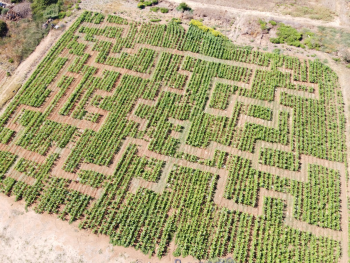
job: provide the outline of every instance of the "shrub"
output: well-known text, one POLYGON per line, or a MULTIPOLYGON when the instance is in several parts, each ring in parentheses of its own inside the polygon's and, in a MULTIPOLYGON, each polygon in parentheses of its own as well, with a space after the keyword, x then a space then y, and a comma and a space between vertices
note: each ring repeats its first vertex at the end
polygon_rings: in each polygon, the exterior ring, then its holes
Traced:
POLYGON ((66 16, 66 12, 60 12, 58 16, 59 19, 62 19, 66 16))
POLYGON ((14 62, 13 58, 11 58, 7 61, 9 61, 9 63, 13 63, 14 62))
POLYGON ((137 7, 140 9, 144 9, 145 8, 145 4, 141 2, 139 3, 138 3, 137 7))
POLYGON ((144 2, 143 2, 145 6, 152 6, 153 2, 152 4, 152 1, 146 1, 144 2))
POLYGON ((34 15, 38 15, 41 16, 43 11, 49 6, 53 4, 57 4, 58 1, 56 0, 32 0, 33 4, 31 6, 32 10, 34 15))
POLYGON ((350 50, 345 50, 344 55, 343 53, 343 58, 345 62, 350 63, 350 50))
POLYGON ((0 20, 0 37, 2 37, 6 35, 8 31, 8 27, 6 23, 6 22, 0 20))
POLYGON ((157 7, 151 7, 150 10, 154 12, 159 12, 157 11, 161 8, 157 7))
POLYGON ((275 54, 279 54, 277 55, 281 54, 281 50, 279 49, 274 49, 273 52, 275 54))
POLYGON ((319 49, 321 45, 320 45, 319 41, 313 32, 307 31, 303 33, 304 44, 310 49, 319 49))
POLYGON ((1 15, 6 15, 8 13, 9 9, 7 8, 3 8, 1 11, 1 15))
POLYGON ((264 21, 260 19, 259 18, 259 23, 262 31, 263 30, 267 30, 268 28, 267 27, 267 23, 264 21))
POLYGON ((172 20, 171 21, 178 24, 182 24, 182 21, 178 18, 172 18, 172 20))
POLYGON ((226 39, 226 36, 225 36, 220 32, 214 29, 207 26, 203 25, 203 23, 197 20, 192 19, 190 23, 190 25, 195 26, 202 30, 202 31, 207 32, 209 31, 213 36, 217 37, 221 37, 225 39, 226 39))
POLYGON ((158 22, 162 20, 160 19, 152 19, 149 21, 154 22, 158 22))
POLYGON ((278 23, 272 20, 269 21, 269 22, 272 26, 276 26, 277 24, 278 23))
POLYGON ((180 3, 180 4, 177 8, 177 10, 182 12, 187 11, 192 11, 192 9, 184 2, 180 3))
POLYGON ((278 38, 270 38, 270 42, 274 43, 275 44, 281 44, 286 43, 289 45, 299 47, 305 47, 300 41, 302 38, 302 34, 299 32, 294 28, 290 26, 285 25, 281 23, 277 30, 277 34, 278 38))
POLYGON ((169 9, 167 8, 160 8, 161 13, 168 13, 169 11, 169 9))

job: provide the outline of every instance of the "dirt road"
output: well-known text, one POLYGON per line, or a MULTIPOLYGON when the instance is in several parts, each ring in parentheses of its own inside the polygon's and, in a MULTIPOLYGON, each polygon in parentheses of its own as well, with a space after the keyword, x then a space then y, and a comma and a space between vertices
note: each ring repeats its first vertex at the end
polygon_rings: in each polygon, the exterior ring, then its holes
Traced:
MULTIPOLYGON (((253 10, 248 10, 210 4, 196 2, 194 1, 186 1, 187 4, 194 9, 199 8, 206 8, 218 11, 218 10, 231 13, 236 15, 243 16, 253 16, 261 18, 265 17, 270 19, 274 19, 277 21, 288 21, 292 23, 298 23, 307 26, 320 26, 342 28, 349 29, 348 22, 348 18, 346 15, 346 8, 344 0, 337 0, 337 6, 340 13, 340 16, 332 22, 328 22, 306 18, 298 17, 293 17, 289 15, 282 15, 277 13, 269 12, 265 12, 253 10)), ((169 2, 178 4, 184 1, 181 0, 166 0, 169 2)))

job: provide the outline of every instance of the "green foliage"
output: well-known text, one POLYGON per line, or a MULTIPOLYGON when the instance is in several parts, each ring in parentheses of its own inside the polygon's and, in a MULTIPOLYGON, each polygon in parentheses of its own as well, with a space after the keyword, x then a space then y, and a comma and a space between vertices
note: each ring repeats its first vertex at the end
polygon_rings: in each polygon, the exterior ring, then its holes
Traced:
POLYGON ((1 13, 1 15, 6 15, 8 13, 9 9, 7 8, 2 8, 1 13))
POLYGON ((259 118, 270 121, 272 120, 272 113, 273 113, 271 109, 266 107, 260 106, 254 104, 250 104, 252 105, 249 105, 248 112, 247 114, 250 116, 259 118))
POLYGON ((152 19, 149 21, 154 22, 160 22, 162 20, 160 19, 152 19))
POLYGON ((154 12, 158 12, 160 8, 158 7, 151 7, 150 10, 154 12))
POLYGON ((44 10, 43 15, 44 18, 55 18, 59 16, 59 6, 57 4, 53 4, 49 6, 44 10))
POLYGON ((54 4, 57 4, 58 2, 58 0, 33 0, 32 7, 33 14, 38 15, 43 15, 44 10, 48 7, 54 4))
POLYGON ((176 8, 177 10, 182 12, 187 11, 192 11, 191 7, 189 6, 184 2, 181 2, 183 3, 179 3, 181 4, 176 8))
POLYGON ((310 49, 314 49, 319 50, 320 46, 321 47, 320 43, 319 38, 316 34, 310 31, 305 31, 303 34, 303 43, 310 49))
POLYGON ((267 26, 267 22, 263 21, 264 20, 259 19, 259 22, 260 26, 262 31, 263 29, 263 31, 268 29, 267 26))
POLYGON ((60 19, 62 19, 66 16, 66 12, 59 12, 58 17, 60 19))
POLYGON ((169 9, 167 8, 160 8, 161 13, 168 13, 169 11, 169 9))
POLYGON ((137 4, 137 7, 140 9, 144 9, 146 5, 142 2, 141 2, 137 4))
POLYGON ((270 20, 269 22, 272 26, 276 26, 277 24, 278 23, 273 20, 270 20))
POLYGON ((295 155, 291 152, 287 152, 268 148, 261 148, 259 158, 259 162, 260 162, 265 165, 275 166, 276 167, 293 171, 299 171, 300 167, 299 153, 295 155))
POLYGON ((278 38, 270 38, 270 41, 275 44, 283 44, 285 43, 289 45, 299 47, 303 47, 303 45, 300 41, 302 40, 302 34, 299 32, 294 28, 290 26, 284 25, 282 22, 277 29, 277 34, 278 38))
POLYGON ((4 37, 7 33, 8 31, 8 27, 5 21, 0 20, 0 37, 4 37))
POLYGON ((4 174, 5 174, 15 161, 17 157, 17 156, 11 153, 3 151, 0 151, 0 178, 1 180, 4 174))
POLYGON ((203 25, 203 23, 197 20, 192 19, 190 23, 191 26, 194 26, 198 28, 204 32, 208 32, 213 35, 213 36, 218 37, 226 38, 222 33, 210 27, 203 25))

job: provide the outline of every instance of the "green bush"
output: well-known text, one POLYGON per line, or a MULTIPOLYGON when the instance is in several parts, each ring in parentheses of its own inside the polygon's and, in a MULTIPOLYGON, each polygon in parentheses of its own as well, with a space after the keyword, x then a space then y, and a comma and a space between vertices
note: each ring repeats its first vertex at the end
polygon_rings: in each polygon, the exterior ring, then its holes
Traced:
POLYGON ((279 49, 274 49, 272 52, 275 54, 280 55, 281 54, 281 50, 279 49))
POLYGON ((167 8, 160 8, 161 13, 168 13, 169 11, 169 9, 167 8))
POLYGON ((1 11, 1 15, 6 15, 8 13, 9 9, 7 8, 3 8, 1 11))
POLYGON ((178 24, 182 24, 182 23, 181 19, 177 18, 172 18, 171 21, 178 24))
POLYGON ((59 19, 62 19, 66 16, 66 12, 60 12, 58 16, 59 19))
POLYGON ((58 2, 58 0, 33 0, 33 4, 31 5, 32 11, 35 16, 42 16, 42 12, 49 6, 53 4, 57 4, 58 2))
POLYGON ((278 23, 272 20, 269 21, 269 22, 272 26, 276 26, 277 24, 278 23))
POLYGON ((2 37, 6 35, 8 31, 8 27, 6 23, 7 22, 5 22, 1 20, 0 21, 0 37, 2 37))
POLYGON ((180 4, 177 8, 177 10, 182 12, 187 11, 192 11, 192 9, 184 2, 180 3, 180 4))
POLYGON ((54 18, 58 17, 59 13, 59 6, 57 4, 53 4, 49 6, 43 11, 43 16, 45 19, 50 18, 54 18))
POLYGON ((321 46, 319 41, 314 33, 309 31, 305 31, 303 35, 304 43, 310 49, 314 49, 318 50, 320 47, 321 46))
POLYGON ((260 19, 259 18, 259 23, 262 31, 263 30, 267 30, 268 28, 267 27, 267 23, 264 21, 260 19))
POLYGON ((162 20, 160 19, 152 19, 149 21, 154 22, 158 22, 162 20))
POLYGON ((14 62, 13 58, 11 58, 7 61, 9 61, 9 63, 13 63, 14 62))
POLYGON ((145 8, 145 4, 141 2, 139 3, 138 3, 137 7, 140 9, 144 9, 145 8))
POLYGON ((270 42, 274 43, 275 44, 281 44, 285 43, 292 46, 301 47, 306 47, 300 42, 302 39, 302 34, 296 30, 296 29, 290 26, 285 25, 281 23, 277 30, 277 34, 278 38, 270 38, 270 42))
POLYGON ((159 12, 157 11, 161 8, 157 7, 151 7, 150 10, 154 12, 159 12))

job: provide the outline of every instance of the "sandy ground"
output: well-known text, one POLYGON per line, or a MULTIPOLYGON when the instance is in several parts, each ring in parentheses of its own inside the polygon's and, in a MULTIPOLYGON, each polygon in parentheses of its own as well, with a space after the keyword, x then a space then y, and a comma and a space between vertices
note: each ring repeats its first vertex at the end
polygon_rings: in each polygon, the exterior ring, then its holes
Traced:
MULTIPOLYGON (((115 262, 123 263, 138 262, 159 262, 156 260, 151 260, 146 256, 140 252, 132 248, 114 247, 109 244, 109 238, 105 236, 98 236, 83 230, 79 230, 77 224, 73 224, 69 225, 68 223, 48 214, 37 214, 33 211, 25 211, 23 202, 14 202, 14 198, 10 198, 0 193, 1 212, 0 213, 0 262, 3 263, 41 262, 70 263, 96 262, 100 263, 115 262)), ((169 262, 174 262, 175 259, 168 258, 169 262)))

